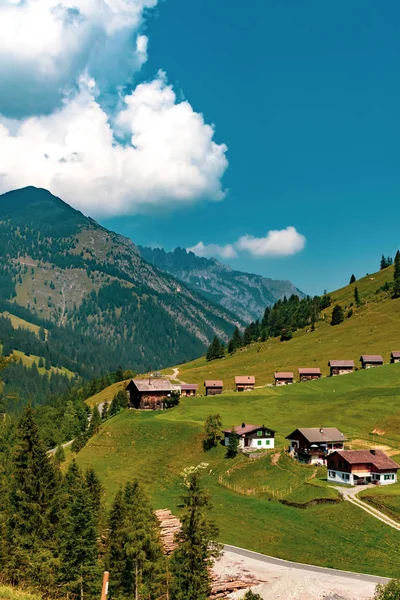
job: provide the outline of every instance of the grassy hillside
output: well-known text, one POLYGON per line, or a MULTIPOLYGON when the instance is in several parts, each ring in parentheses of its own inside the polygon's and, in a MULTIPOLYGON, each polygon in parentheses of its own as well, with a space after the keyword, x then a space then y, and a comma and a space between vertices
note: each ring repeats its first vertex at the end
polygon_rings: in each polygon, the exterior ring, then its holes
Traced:
MULTIPOLYGON (((222 541, 284 558, 350 570, 400 577, 400 566, 396 556, 400 541, 400 534, 348 503, 322 504, 303 510, 283 505, 267 495, 257 494, 248 497, 234 492, 219 484, 219 477, 240 459, 227 460, 223 446, 206 453, 202 451, 201 440, 202 426, 207 415, 219 411, 226 429, 241 422, 264 424, 276 431, 277 452, 283 447, 286 435, 299 426, 337 426, 353 439, 392 445, 394 453, 400 453, 400 364, 367 371, 360 371, 351 375, 281 388, 267 388, 244 394, 227 393, 219 397, 184 399, 177 408, 161 413, 126 411, 107 421, 99 432, 78 455, 78 462, 83 466, 94 466, 103 481, 107 502, 111 501, 120 485, 136 476, 145 486, 156 508, 168 508, 177 511, 182 488, 180 474, 186 466, 208 462, 205 482, 213 497, 214 516, 220 528, 222 541), (369 435, 376 427, 386 433, 382 438, 369 435)), ((245 471, 237 470, 238 483, 250 486, 272 485, 284 490, 287 481, 296 483, 296 493, 288 496, 289 501, 305 502, 316 497, 335 497, 333 490, 320 492, 302 482, 310 473, 309 467, 291 466, 285 457, 274 466, 269 458, 249 467, 248 478, 243 477, 245 471), (288 470, 286 475, 278 474, 277 469, 283 467, 288 470)), ((319 472, 313 482, 313 486, 327 488, 319 472)))
POLYGON ((190 383, 198 383, 202 386, 205 379, 223 379, 226 390, 234 390, 234 376, 249 374, 256 376, 256 385, 273 384, 273 371, 280 370, 295 371, 295 378, 299 367, 320 367, 324 375, 330 373, 327 364, 329 359, 354 359, 357 366, 361 354, 382 354, 386 362, 389 360, 391 350, 400 350, 400 299, 392 300, 389 293, 379 290, 385 283, 393 279, 393 267, 365 277, 353 284, 331 293, 332 305, 324 311, 321 321, 317 322, 314 332, 310 328, 295 332, 292 340, 283 343, 276 339, 270 339, 263 343, 256 343, 239 350, 232 356, 227 356, 223 359, 207 362, 204 357, 178 367, 180 380, 190 383), (346 314, 353 309, 353 315, 338 326, 329 325, 333 306, 337 303, 341 304, 346 314), (354 289, 357 285, 362 305, 357 308, 354 303, 354 289))
MULTIPOLYGON (((3 311, 5 312, 0 312, 0 316, 2 316, 10 320, 12 325, 16 329, 27 329, 35 333, 39 338, 39 332, 40 328, 39 326, 19 317, 8 312, 9 311, 3 311)), ((46 336, 48 335, 48 331, 45 329, 46 336)))

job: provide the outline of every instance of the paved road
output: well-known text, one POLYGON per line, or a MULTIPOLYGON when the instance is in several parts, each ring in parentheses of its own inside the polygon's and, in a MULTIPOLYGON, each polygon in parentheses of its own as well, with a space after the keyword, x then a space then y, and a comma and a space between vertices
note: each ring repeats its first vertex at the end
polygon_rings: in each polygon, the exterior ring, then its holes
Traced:
POLYGON ((339 570, 289 561, 265 555, 234 546, 228 545, 224 545, 224 549, 237 555, 255 560, 272 565, 277 565, 283 567, 310 572, 317 574, 321 574, 338 576, 356 581, 362 581, 377 584, 381 583, 386 584, 389 580, 388 578, 339 570))

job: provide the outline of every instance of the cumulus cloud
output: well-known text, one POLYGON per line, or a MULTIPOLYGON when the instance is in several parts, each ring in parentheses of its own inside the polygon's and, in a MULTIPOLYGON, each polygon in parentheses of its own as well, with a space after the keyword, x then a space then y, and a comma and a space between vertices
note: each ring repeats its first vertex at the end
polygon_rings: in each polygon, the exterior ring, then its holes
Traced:
POLYGON ((187 250, 194 252, 197 256, 209 257, 235 258, 241 253, 247 253, 255 257, 288 256, 294 255, 303 250, 306 244, 306 240, 305 236, 301 234, 293 226, 289 226, 284 230, 272 230, 267 233, 265 237, 258 238, 250 235, 241 236, 235 243, 225 245, 211 244, 205 245, 202 241, 187 250))
MULTIPOLYGON (((132 93, 121 98, 121 109, 111 120, 98 101, 96 82, 87 76, 81 78, 79 91, 65 100, 62 107, 48 115, 35 116, 20 120, 0 119, 0 192, 30 184, 47 188, 75 207, 95 216, 129 214, 144 210, 150 205, 187 203, 205 197, 220 201, 224 195, 221 185, 221 178, 227 166, 226 145, 213 142, 214 128, 205 123, 201 114, 195 112, 187 101, 178 102, 173 88, 167 83, 165 74, 160 72, 154 81, 138 85, 132 93)), ((146 52, 146 44, 143 39, 139 44, 146 52)))
POLYGON ((230 258, 234 258, 238 255, 233 245, 229 244, 223 246, 216 244, 208 244, 206 245, 201 241, 194 246, 186 249, 190 251, 200 257, 204 257, 208 258, 213 257, 230 258))
POLYGON ((95 78, 104 91, 130 82, 133 71, 139 69, 147 57, 147 37, 139 34, 144 11, 157 5, 157 0, 0 0, 0 113, 9 117, 18 117, 50 112, 59 105, 66 91, 74 87, 81 72, 85 69, 95 78))

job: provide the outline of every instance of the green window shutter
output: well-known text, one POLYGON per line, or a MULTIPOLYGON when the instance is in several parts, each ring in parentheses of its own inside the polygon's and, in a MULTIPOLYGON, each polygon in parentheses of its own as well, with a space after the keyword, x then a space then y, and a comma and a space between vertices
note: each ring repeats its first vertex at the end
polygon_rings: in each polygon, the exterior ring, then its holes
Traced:
POLYGON ((262 444, 262 440, 258 440, 258 445, 261 446, 262 444))
POLYGON ((266 440, 266 445, 270 445, 270 440, 266 440))

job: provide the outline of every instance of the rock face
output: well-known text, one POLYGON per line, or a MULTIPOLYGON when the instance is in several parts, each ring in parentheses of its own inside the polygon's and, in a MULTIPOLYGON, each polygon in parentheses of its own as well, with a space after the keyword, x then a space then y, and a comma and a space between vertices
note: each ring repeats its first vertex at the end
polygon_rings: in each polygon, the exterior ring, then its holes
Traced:
POLYGON ((137 246, 144 259, 151 264, 169 273, 207 298, 227 309, 247 323, 261 318, 266 307, 272 305, 278 300, 296 293, 300 297, 304 297, 303 293, 294 286, 290 281, 274 280, 257 275, 238 271, 213 259, 198 257, 193 253, 177 247, 173 252, 166 252, 162 249, 137 246))
POLYGON ((101 226, 46 190, 29 187, 0 195, 0 301, 3 305, 0 309, 12 311, 13 304, 28 309, 36 318, 66 329, 65 336, 71 330, 98 342, 97 356, 87 351, 83 361, 98 365, 101 352, 108 356, 107 372, 120 366, 141 372, 157 369, 193 359, 202 354, 215 335, 227 341, 236 326, 242 326, 240 319, 167 273, 145 261, 132 241, 101 226))

